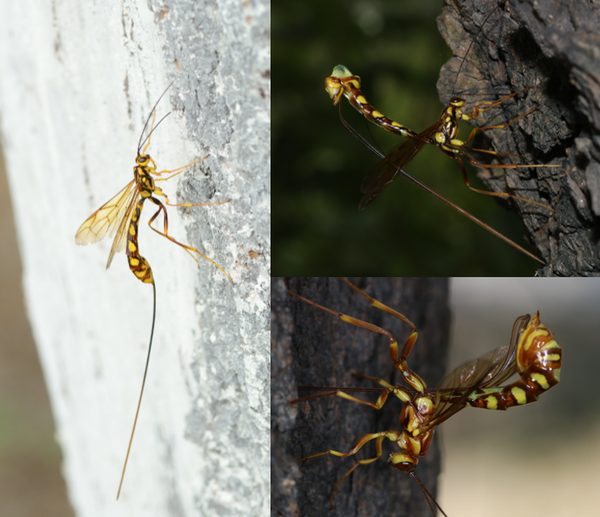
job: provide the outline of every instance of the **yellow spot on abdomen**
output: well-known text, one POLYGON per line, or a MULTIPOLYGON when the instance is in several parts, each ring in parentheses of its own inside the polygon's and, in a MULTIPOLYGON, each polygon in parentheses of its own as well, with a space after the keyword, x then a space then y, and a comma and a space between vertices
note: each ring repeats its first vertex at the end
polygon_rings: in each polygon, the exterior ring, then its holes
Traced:
POLYGON ((511 387, 511 392, 514 397, 518 405, 526 404, 527 400, 526 399, 525 391, 521 388, 513 387, 512 389, 511 387))
POLYGON ((547 389, 549 388, 549 384, 546 378, 543 374, 537 373, 533 373, 531 376, 534 381, 542 388, 546 390, 547 389))
POLYGON ((495 396, 490 396, 486 397, 486 408, 492 410, 496 410, 498 407, 498 402, 495 396))
POLYGON ((376 118, 383 118, 384 116, 384 115, 376 110, 375 109, 372 113, 372 115, 376 118))
POLYGON ((361 95, 357 96, 357 101, 361 104, 363 105, 368 104, 365 97, 361 95))
POLYGON ((131 253, 135 253, 137 250, 137 246, 131 241, 129 241, 128 244, 128 248, 131 253))

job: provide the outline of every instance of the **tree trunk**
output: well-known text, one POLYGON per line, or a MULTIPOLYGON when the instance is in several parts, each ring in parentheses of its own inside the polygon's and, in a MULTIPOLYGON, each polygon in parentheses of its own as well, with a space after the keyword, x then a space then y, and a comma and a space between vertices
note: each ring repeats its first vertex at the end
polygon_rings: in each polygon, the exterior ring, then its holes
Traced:
MULTIPOLYGON (((381 377, 394 384, 402 382, 390 358, 386 339, 372 332, 341 322, 334 316, 290 296, 286 289, 334 310, 340 311, 390 330, 402 345, 411 331, 407 325, 372 307, 339 279, 274 279, 272 303, 272 338, 273 342, 272 407, 272 515, 283 516, 302 515, 336 517, 387 515, 419 517, 431 515, 423 495, 414 480, 405 474, 391 469, 385 460, 394 447, 386 440, 382 457, 373 464, 361 466, 334 493, 335 510, 331 511, 328 495, 347 470, 355 464, 355 457, 340 458, 329 455, 297 463, 298 459, 330 449, 347 452, 363 434, 399 428, 400 400, 388 401, 381 411, 335 397, 327 397, 291 405, 290 401, 311 393, 297 390, 298 386, 342 386, 379 387, 375 383, 354 378, 352 372, 381 377)), ((413 321, 419 331, 419 339, 409 359, 409 365, 432 386, 441 380, 445 367, 449 331, 448 288, 447 279, 351 278, 352 282, 383 303, 400 311, 413 321)), ((438 447, 436 443, 418 465, 416 473, 430 491, 435 493, 440 460, 438 447)), ((374 447, 370 442, 356 455, 360 459, 375 456, 374 447)), ((374 394, 359 394, 361 398, 375 401, 374 394)))
MULTIPOLYGON (((91 4, 78 2, 4 2, 0 37, 0 87, 1 129, 22 259, 27 307, 51 398, 71 502, 79 516, 106 515, 266 515, 269 495, 267 418, 270 350, 267 344, 270 248, 269 83, 269 3, 179 0, 167 5, 141 1, 91 4), (139 392, 152 318, 152 289, 133 278, 122 253, 116 256, 109 272, 104 271, 111 241, 85 248, 74 245, 75 231, 90 214, 130 182, 140 134, 153 105, 173 80, 158 106, 156 120, 172 111, 154 132, 148 152, 161 170, 178 168, 210 153, 211 157, 159 186, 168 194, 170 203, 210 203, 232 199, 226 205, 192 208, 169 208, 169 234, 212 258, 234 278, 235 286, 209 262, 199 257, 199 268, 181 248, 152 232, 146 223, 157 207, 147 202, 139 228, 141 252, 152 266, 157 286, 156 329, 148 380, 120 502, 115 498, 139 392)), ((162 216, 153 224, 162 230, 162 216)))
MULTIPOLYGON (((600 145, 597 140, 600 129, 600 82, 596 56, 600 43, 597 33, 600 22, 600 9, 589 2, 557 0, 539 2, 532 0, 511 0, 499 3, 495 0, 447 0, 447 4, 438 20, 440 31, 455 55, 442 69, 437 87, 444 103, 453 95, 467 97, 466 92, 498 90, 498 97, 529 87, 535 87, 515 103, 507 101, 492 122, 496 124, 505 123, 538 103, 537 109, 505 130, 485 131, 497 151, 524 156, 501 158, 503 163, 561 164, 560 168, 485 169, 479 176, 495 191, 515 191, 524 197, 540 201, 554 208, 553 213, 526 203, 513 203, 524 220, 530 240, 548 265, 537 272, 539 276, 595 275, 600 273, 600 258, 597 235, 600 212, 600 145)), ((488 116, 486 124, 479 118, 477 126, 490 125, 488 116)))

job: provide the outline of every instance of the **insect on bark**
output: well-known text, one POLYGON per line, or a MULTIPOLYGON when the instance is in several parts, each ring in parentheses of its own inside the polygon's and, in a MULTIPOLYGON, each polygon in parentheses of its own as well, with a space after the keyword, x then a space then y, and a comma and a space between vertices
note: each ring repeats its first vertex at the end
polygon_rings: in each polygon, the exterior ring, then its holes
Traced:
POLYGON ((200 265, 194 253, 207 260, 219 269, 233 283, 231 276, 218 264, 195 248, 179 242, 168 233, 168 218, 166 205, 176 207, 194 207, 227 204, 230 200, 211 203, 195 204, 190 203, 172 204, 162 189, 156 186, 156 182, 169 180, 189 167, 206 159, 209 155, 176 169, 157 171, 156 163, 147 152, 153 133, 170 112, 155 124, 157 106, 172 82, 159 98, 146 120, 140 136, 135 160, 136 164, 133 169, 134 177, 120 192, 91 215, 79 228, 75 237, 76 244, 83 245, 97 243, 107 235, 111 237, 115 235, 107 263, 108 270, 115 254, 125 249, 130 269, 137 278, 144 283, 151 284, 153 288, 153 314, 147 355, 138 403, 117 494, 117 501, 120 494, 138 418, 146 380, 151 352, 156 316, 156 287, 153 272, 147 260, 140 254, 138 241, 139 219, 145 202, 150 201, 158 208, 147 224, 155 232, 181 247, 200 265), (151 225, 162 214, 164 219, 162 231, 151 225), (144 138, 149 122, 151 127, 144 138), (163 202, 157 196, 165 198, 163 202))
MULTIPOLYGON (((474 121, 481 113, 503 107, 505 103, 516 100, 517 96, 533 89, 530 85, 492 100, 467 104, 467 100, 455 95, 450 98, 438 120, 428 128, 418 133, 389 118, 370 105, 363 91, 360 76, 352 74, 344 65, 337 65, 330 76, 325 79, 325 89, 339 112, 339 118, 352 135, 382 160, 374 166, 364 179, 361 186, 362 197, 358 209, 363 209, 382 193, 401 174, 460 213, 522 253, 543 264, 543 260, 448 200, 406 172, 405 168, 426 144, 436 146, 446 155, 456 161, 460 169, 465 186, 475 193, 508 199, 543 209, 539 214, 547 219, 554 210, 543 202, 509 192, 496 192, 474 188, 470 184, 463 159, 476 166, 494 169, 519 169, 524 168, 559 167, 559 164, 503 163, 495 164, 481 163, 475 154, 502 157, 523 158, 515 153, 476 148, 470 144, 478 132, 492 129, 503 130, 512 126, 538 108, 537 104, 502 123, 488 123, 484 126, 472 130, 468 138, 464 141, 458 138, 458 121, 474 121), (340 100, 345 96, 349 103, 367 119, 388 131, 406 139, 385 155, 364 139, 342 116, 340 100)), ((485 18, 479 29, 483 29, 500 6, 496 6, 485 18)), ((461 63, 465 62, 470 50, 469 46, 461 63)), ((456 78, 460 74, 461 66, 457 71, 456 78)))
MULTIPOLYGON (((390 315, 410 327, 410 334, 406 340, 397 340, 386 328, 325 306, 290 290, 289 294, 313 309, 348 324, 385 337, 376 341, 380 347, 385 343, 390 357, 403 382, 394 384, 392 377, 375 372, 353 372, 355 377, 370 381, 375 388, 370 388, 371 396, 367 397, 357 393, 363 389, 350 389, 346 386, 334 385, 312 387, 317 394, 297 399, 296 403, 316 405, 325 401, 312 399, 337 396, 351 403, 380 410, 396 397, 403 403, 399 426, 373 428, 361 436, 353 437, 353 445, 343 447, 330 443, 327 450, 314 450, 314 440, 301 450, 308 454, 298 460, 302 462, 324 461, 332 456, 355 459, 354 464, 346 462, 346 472, 338 479, 329 496, 331 504, 335 505, 336 491, 352 481, 354 473, 386 458, 389 449, 385 444, 389 441, 394 442, 388 460, 390 467, 409 473, 417 483, 433 515, 436 507, 445 515, 436 502, 429 488, 417 478, 418 463, 426 456, 436 427, 466 406, 492 410, 502 410, 534 402, 539 396, 559 382, 562 362, 562 353, 551 333, 540 321, 540 314, 521 316, 515 320, 509 344, 491 351, 458 367, 443 379, 438 387, 427 387, 420 375, 408 364, 418 349, 416 326, 404 315, 380 300, 375 299, 349 281, 342 279, 364 303, 390 315), (513 382, 507 382, 516 372, 518 379, 513 382), (386 447, 383 455, 382 445, 386 447)), ((344 342, 343 347, 353 354, 352 342, 344 342)), ((313 363, 318 364, 320 360, 317 355, 313 363)), ((323 336, 322 343, 328 338, 323 336)))

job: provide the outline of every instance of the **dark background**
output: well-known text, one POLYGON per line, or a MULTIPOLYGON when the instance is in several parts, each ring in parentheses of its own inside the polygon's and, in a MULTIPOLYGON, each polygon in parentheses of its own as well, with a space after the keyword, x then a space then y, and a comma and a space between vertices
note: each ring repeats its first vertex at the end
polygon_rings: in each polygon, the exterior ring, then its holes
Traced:
MULTIPOLYGON (((378 159, 355 140, 342 125, 322 84, 336 64, 343 64, 362 79, 363 90, 369 101, 381 112, 418 132, 435 122, 443 108, 435 88, 440 68, 452 56, 437 30, 436 19, 444 3, 413 0, 369 2, 318 1, 290 1, 273 5, 273 100, 272 105, 273 275, 313 274, 442 275, 532 275, 537 265, 401 176, 363 212, 357 210, 361 181, 378 159)), ((406 170, 441 194, 525 247, 522 223, 498 201, 469 191, 463 184, 459 165, 436 149, 427 145, 406 170)), ((370 139, 365 119, 342 99, 342 113, 352 126, 370 139)), ((370 131, 384 152, 399 143, 401 139, 369 123, 370 131)), ((471 167, 469 173, 472 186, 483 188, 471 167)), ((482 94, 477 93, 467 100, 481 103, 482 94)))

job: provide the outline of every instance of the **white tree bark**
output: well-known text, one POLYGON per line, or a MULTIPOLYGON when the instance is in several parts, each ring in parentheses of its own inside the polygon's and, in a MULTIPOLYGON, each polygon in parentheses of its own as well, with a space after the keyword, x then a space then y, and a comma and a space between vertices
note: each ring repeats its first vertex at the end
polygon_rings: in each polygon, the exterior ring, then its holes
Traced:
POLYGON ((266 515, 269 507, 269 297, 270 271, 269 3, 265 0, 176 0, 166 3, 132 0, 100 2, 5 0, 1 4, 0 57, 0 115, 2 136, 22 258, 28 311, 52 401, 70 499, 78 516, 189 516, 266 515), (200 258, 199 268, 182 249, 151 231, 146 224, 155 207, 147 202, 140 226, 140 250, 153 268, 157 289, 157 320, 149 376, 121 497, 115 498, 139 392, 152 318, 152 288, 139 282, 128 269, 124 254, 117 255, 109 272, 104 269, 111 241, 87 247, 76 247, 73 237, 81 222, 131 180, 138 139, 153 104, 173 79, 174 83, 158 106, 158 117, 173 111, 153 135, 149 152, 160 169, 174 169, 210 153, 211 157, 161 185, 173 203, 205 203, 232 199, 227 205, 184 209, 170 208, 169 234, 209 255, 233 277, 235 286, 212 264, 200 258))

